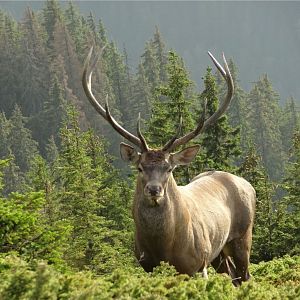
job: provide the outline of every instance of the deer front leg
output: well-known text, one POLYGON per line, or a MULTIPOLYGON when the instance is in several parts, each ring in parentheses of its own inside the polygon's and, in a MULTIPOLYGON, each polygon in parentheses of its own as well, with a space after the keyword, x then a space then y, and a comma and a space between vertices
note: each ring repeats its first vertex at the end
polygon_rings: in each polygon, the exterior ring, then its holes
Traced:
POLYGON ((135 255, 139 263, 143 268, 146 272, 152 272, 154 267, 156 267, 159 263, 158 264, 154 262, 154 261, 149 253, 140 247, 136 244, 135 247, 135 255))
POLYGON ((205 266, 202 271, 202 277, 206 279, 208 279, 207 268, 206 266, 205 266))
POLYGON ((204 252, 204 266, 202 272, 202 277, 206 279, 208 279, 207 269, 208 263, 207 264, 208 258, 208 252, 206 249, 204 252))

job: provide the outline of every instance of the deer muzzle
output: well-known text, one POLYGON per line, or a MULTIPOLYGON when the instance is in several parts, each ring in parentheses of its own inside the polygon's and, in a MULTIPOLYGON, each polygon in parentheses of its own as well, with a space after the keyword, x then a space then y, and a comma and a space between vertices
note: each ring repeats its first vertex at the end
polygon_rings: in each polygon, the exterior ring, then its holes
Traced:
POLYGON ((156 182, 150 182, 148 183, 147 183, 144 189, 144 194, 147 198, 152 200, 154 203, 154 204, 158 205, 159 204, 158 201, 164 195, 164 191, 162 185, 156 182))

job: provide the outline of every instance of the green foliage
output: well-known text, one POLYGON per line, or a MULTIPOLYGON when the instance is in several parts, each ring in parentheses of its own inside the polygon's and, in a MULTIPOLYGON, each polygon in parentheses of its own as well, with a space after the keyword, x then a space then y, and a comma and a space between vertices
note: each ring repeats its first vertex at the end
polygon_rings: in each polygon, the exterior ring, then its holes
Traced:
POLYGON ((62 123, 66 116, 67 111, 67 107, 66 100, 63 95, 64 95, 63 89, 61 83, 56 75, 52 79, 50 85, 48 97, 44 104, 42 118, 43 122, 42 123, 42 131, 43 137, 41 138, 42 142, 43 148, 45 147, 45 143, 52 137, 58 139, 58 134, 61 127, 62 123))
MULTIPOLYGON (((222 115, 213 126, 208 127, 205 131, 201 140, 201 145, 203 149, 201 152, 202 170, 206 168, 213 169, 231 171, 234 169, 232 165, 233 156, 234 158, 241 154, 239 146, 239 128, 232 128, 229 123, 227 115, 222 115)), ((208 68, 204 79, 205 88, 200 97, 201 101, 207 100, 207 112, 206 119, 207 119, 216 112, 220 103, 218 96, 218 88, 215 77, 211 74, 211 68, 208 68)))
POLYGON ((160 81, 164 83, 165 82, 167 81, 167 61, 168 63, 167 54, 165 48, 166 47, 161 34, 157 26, 155 28, 155 32, 153 38, 151 42, 153 48, 158 62, 159 74, 160 81))
MULTIPOLYGON (((193 88, 193 84, 189 77, 182 60, 174 51, 170 51, 168 56, 167 73, 168 79, 166 84, 163 84, 156 89, 152 106, 152 114, 150 119, 148 122, 148 131, 146 134, 147 139, 152 147, 161 147, 177 132, 179 124, 180 117, 182 117, 182 135, 194 129, 195 124, 194 117, 195 117, 191 110, 192 103, 195 99, 192 88, 193 88)), ((190 171, 192 166, 188 168, 182 168, 175 171, 175 176, 178 182, 182 184, 187 183, 193 177, 190 171)))
POLYGON ((116 270, 111 274, 95 278, 89 272, 67 273, 60 273, 53 268, 40 261, 33 262, 29 264, 12 255, 0 257, 0 274, 2 279, 0 283, 0 292, 2 299, 114 299, 183 299, 224 299, 228 300, 239 299, 263 299, 267 300, 298 299, 300 295, 299 283, 300 279, 300 256, 287 257, 269 262, 251 266, 253 279, 237 288, 233 286, 229 277, 209 272, 209 279, 205 280, 198 275, 191 277, 184 275, 176 275, 176 271, 171 267, 165 264, 155 269, 153 273, 148 274, 143 272, 139 269, 135 269, 134 273, 121 269, 116 270))
POLYGON ((278 94, 274 91, 271 83, 266 74, 258 81, 254 85, 247 100, 248 106, 248 119, 252 132, 251 138, 255 143, 264 165, 271 179, 278 180, 283 173, 284 167, 285 155, 283 151, 283 147, 280 133, 280 129, 278 120, 280 119, 280 109, 278 105, 278 94))
POLYGON ((0 160, 0 191, 1 193, 4 185, 3 182, 3 168, 8 165, 9 160, 0 160))
POLYGON ((7 162, 6 166, 3 171, 4 175, 4 183, 3 194, 6 195, 10 194, 12 192, 17 191, 22 192, 24 189, 25 177, 23 173, 24 172, 21 172, 19 167, 16 163, 16 161, 15 157, 11 152, 10 155, 5 157, 7 157, 7 162))
POLYGON ((45 259, 50 263, 62 263, 62 255, 69 229, 67 222, 63 221, 57 222, 50 227, 45 214, 46 201, 43 193, 33 192, 25 194, 12 193, 8 198, 0 198, 0 238, 1 236, 0 248, 2 253, 6 253, 11 251, 15 251, 28 259, 38 258, 45 259))
POLYGON ((190 86, 192 85, 187 72, 180 57, 174 52, 170 50, 168 58, 168 64, 167 68, 168 74, 168 83, 159 87, 156 90, 155 96, 152 107, 152 116, 148 123, 149 132, 148 132, 147 136, 151 144, 156 147, 159 147, 166 143, 168 138, 173 136, 177 129, 180 116, 184 117, 183 118, 182 132, 187 132, 192 126, 193 122, 192 115, 189 110, 191 103, 187 98, 190 86))
POLYGON ((0 150, 0 159, 10 159, 4 171, 5 176, 4 177, 5 186, 2 192, 6 195, 13 191, 22 191, 24 182, 24 174, 28 171, 31 166, 32 160, 37 153, 37 143, 33 139, 30 130, 25 127, 27 120, 22 114, 20 109, 17 104, 10 119, 6 118, 4 112, 0 116, 0 135, 1 139, 0 150))
POLYGON ((43 14, 44 22, 43 24, 46 30, 47 34, 47 43, 48 47, 53 47, 54 35, 54 29, 58 21, 62 20, 62 12, 60 7, 58 1, 54 0, 47 0, 46 2, 46 6, 43 10, 43 14))
POLYGON ((11 129, 11 123, 6 117, 5 113, 3 111, 0 115, 0 138, 1 142, 0 147, 0 157, 2 158, 6 157, 10 154, 10 150, 8 146, 9 144, 9 136, 11 129))
POLYGON ((115 97, 115 102, 118 109, 121 113, 122 117, 121 118, 122 123, 130 127, 133 121, 135 124, 135 120, 132 120, 131 101, 132 101, 131 90, 131 85, 132 85, 130 76, 128 76, 128 72, 126 64, 126 61, 124 61, 124 56, 118 50, 115 43, 110 43, 106 48, 105 52, 106 72, 111 85, 113 89, 112 92, 115 97))
POLYGON ((248 152, 243 162, 238 171, 238 174, 250 182, 256 191, 256 208, 254 228, 253 239, 253 243, 251 259, 256 262, 263 260, 270 260, 274 254, 271 249, 272 245, 273 215, 273 207, 274 205, 272 199, 274 193, 274 189, 266 174, 265 170, 262 165, 261 158, 257 153, 253 145, 250 145, 248 152))
POLYGON ((65 17, 65 21, 66 25, 74 43, 77 54, 81 57, 84 55, 85 46, 86 40, 87 30, 79 11, 77 7, 71 2, 69 2, 67 8, 64 13, 65 17))
POLYGON ((23 91, 18 98, 18 103, 21 107, 22 111, 25 116, 34 116, 33 119, 29 119, 29 124, 30 128, 34 127, 36 120, 35 115, 39 114, 41 111, 48 92, 47 83, 49 80, 49 66, 47 60, 47 54, 45 48, 45 32, 40 23, 38 18, 30 8, 27 8, 21 27, 22 35, 21 42, 21 61, 22 71, 21 75, 22 79, 20 83, 20 89, 23 91))
POLYGON ((29 170, 31 163, 31 161, 38 151, 37 146, 37 142, 32 139, 31 131, 25 127, 26 123, 26 118, 22 114, 20 107, 16 105, 12 115, 10 119, 10 125, 8 134, 7 139, 7 144, 1 146, 7 150, 2 152, 6 153, 12 153, 15 158, 17 164, 22 172, 25 172, 29 170))
POLYGON ((142 64, 138 64, 138 70, 137 75, 133 82, 133 99, 134 99, 132 107, 133 113, 133 115, 140 113, 143 118, 147 120, 150 118, 151 97, 151 93, 149 83, 145 73, 145 70, 142 64))
MULTIPOLYGON (((249 130, 250 128, 247 117, 247 94, 241 87, 239 82, 238 73, 238 68, 234 63, 232 59, 230 59, 228 64, 232 77, 234 85, 234 94, 227 112, 228 120, 229 123, 232 128, 239 128, 239 141, 241 150, 244 156, 248 148, 249 136, 249 130)), ((227 91, 227 85, 223 78, 219 72, 217 72, 216 77, 219 88, 220 99, 226 95, 227 91)), ((234 158, 234 163, 240 164, 241 159, 237 154, 234 158)))
POLYGON ((293 138, 293 147, 291 150, 291 155, 289 163, 287 166, 287 174, 283 186, 287 193, 283 200, 284 203, 287 208, 288 212, 286 221, 284 225, 283 231, 288 238, 289 238, 287 242, 284 246, 286 253, 300 253, 300 249, 299 245, 300 241, 300 205, 299 201, 300 195, 300 132, 296 131, 293 138))
POLYGON ((281 256, 287 253, 296 253, 296 248, 294 248, 295 252, 290 250, 298 244, 297 232, 297 223, 294 218, 297 216, 297 212, 286 204, 286 198, 276 199, 276 187, 270 180, 262 164, 261 158, 257 153, 253 145, 251 145, 244 161, 238 171, 239 175, 245 178, 252 184, 255 189, 257 198, 253 238, 253 243, 251 260, 255 262, 272 260, 272 258, 281 256))
MULTIPOLYGON (((109 272, 117 266, 134 259, 131 255, 132 235, 128 229, 132 229, 132 223, 128 214, 131 194, 125 182, 120 179, 118 174, 109 163, 111 159, 105 151, 103 142, 91 131, 80 131, 77 112, 71 109, 60 133, 61 149, 54 157, 49 167, 42 158, 36 157, 34 166, 29 175, 30 185, 38 190, 42 189, 46 193, 47 205, 47 214, 52 223, 65 219, 72 227, 64 253, 64 259, 72 266, 80 269, 89 268, 99 273, 109 272)), ((55 148, 52 141, 52 149, 55 148)))
POLYGON ((4 112, 10 115, 16 104, 19 103, 19 98, 22 93, 21 84, 22 79, 21 62, 21 53, 20 40, 21 34, 18 23, 7 14, 2 14, 2 20, 0 30, 0 48, 1 58, 0 89, 0 104, 4 112))
POLYGON ((283 109, 283 113, 281 117, 280 124, 280 128, 282 136, 283 145, 287 154, 291 146, 294 133, 296 130, 300 130, 300 117, 293 97, 289 98, 287 101, 284 108, 283 109))
POLYGON ((159 66, 158 59, 155 54, 155 49, 152 48, 151 42, 147 42, 145 46, 145 49, 143 54, 142 55, 142 64, 145 71, 145 74, 148 81, 150 85, 151 93, 154 93, 155 89, 159 84, 160 83, 159 76, 159 66))
MULTIPOLYGON (((251 265, 251 272, 256 281, 262 280, 264 281, 268 281, 277 286, 283 285, 287 283, 295 286, 299 285, 300 273, 299 262, 300 264, 300 256, 294 256, 292 257, 288 256, 284 256, 284 257, 276 259, 270 262, 262 262, 257 265, 251 265)), ((299 288, 297 292, 300 292, 299 288)))

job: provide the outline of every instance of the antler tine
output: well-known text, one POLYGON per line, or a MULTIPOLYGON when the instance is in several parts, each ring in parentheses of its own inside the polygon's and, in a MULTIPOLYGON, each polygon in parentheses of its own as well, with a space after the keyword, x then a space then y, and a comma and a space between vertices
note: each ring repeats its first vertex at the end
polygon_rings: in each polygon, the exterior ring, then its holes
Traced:
POLYGON ((232 77, 225 57, 224 53, 222 53, 223 61, 224 61, 225 71, 222 67, 213 56, 211 53, 210 56, 212 59, 215 65, 219 70, 225 80, 227 84, 227 93, 225 99, 222 104, 219 108, 209 119, 205 121, 204 126, 205 128, 213 124, 224 114, 228 107, 232 98, 234 91, 234 86, 232 77))
POLYGON ((143 142, 137 137, 129 132, 120 125, 118 123, 111 115, 108 104, 108 94, 106 98, 105 110, 95 97, 92 92, 91 85, 91 80, 93 71, 106 46, 105 45, 96 56, 92 63, 90 68, 90 62, 93 50, 92 46, 85 61, 84 66, 82 80, 82 84, 86 95, 92 105, 99 114, 110 123, 113 128, 122 136, 129 141, 140 148, 142 150, 144 150, 144 146, 143 142))
MULTIPOLYGON (((212 52, 208 51, 208 54, 217 68, 225 79, 226 79, 226 73, 222 66, 211 53, 212 52)), ((227 65, 227 63, 225 59, 224 53, 222 53, 223 57, 224 62, 225 60, 225 65, 227 65)))
POLYGON ((224 113, 228 107, 232 98, 234 90, 234 86, 232 78, 224 53, 222 54, 224 63, 225 70, 210 52, 208 53, 216 67, 220 72, 227 84, 227 93, 225 99, 222 104, 219 108, 210 118, 205 121, 206 105, 206 100, 205 100, 202 114, 199 121, 197 126, 194 130, 182 137, 174 140, 174 142, 169 144, 167 151, 171 152, 170 151, 179 146, 185 144, 205 130, 209 126, 216 122, 224 113))
POLYGON ((140 123, 141 115, 139 112, 138 116, 137 127, 137 134, 141 142, 142 147, 143 147, 142 151, 149 151, 149 148, 145 139, 141 132, 140 127, 140 123))
POLYGON ((162 150, 162 151, 166 152, 169 151, 169 150, 173 144, 180 134, 182 129, 182 114, 180 117, 179 124, 177 130, 175 134, 165 145, 162 150))
MULTIPOLYGON (((85 61, 82 79, 82 83, 84 91, 90 102, 95 109, 100 115, 106 119, 105 111, 103 108, 96 99, 92 92, 91 87, 91 80, 93 71, 95 66, 97 62, 96 60, 93 61, 92 68, 89 67, 90 62, 93 50, 92 46, 85 61)), ((105 50, 104 49, 105 46, 101 48, 100 53, 102 53, 101 49, 105 50)), ((100 56, 95 57, 98 59, 99 57, 100 56)))
POLYGON ((207 99, 204 99, 204 101, 201 115, 197 126, 193 131, 186 135, 180 138, 176 139, 174 139, 172 143, 169 143, 173 140, 170 140, 167 145, 169 144, 168 148, 164 150, 169 152, 171 151, 177 147, 181 145, 185 144, 194 138, 202 132, 206 114, 207 99))
POLYGON ((142 141, 140 139, 133 135, 122 127, 111 115, 108 103, 108 93, 106 96, 105 109, 105 111, 106 119, 116 131, 126 139, 131 142, 137 146, 143 151, 145 150, 145 148, 142 141))

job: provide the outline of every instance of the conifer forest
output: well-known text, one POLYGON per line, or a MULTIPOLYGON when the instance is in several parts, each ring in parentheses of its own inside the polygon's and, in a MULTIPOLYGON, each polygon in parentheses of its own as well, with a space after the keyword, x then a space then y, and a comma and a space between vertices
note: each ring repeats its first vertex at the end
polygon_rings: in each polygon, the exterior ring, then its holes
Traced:
MULTIPOLYGON (((126 141, 95 110, 89 102, 82 86, 82 74, 86 58, 93 45, 93 57, 106 45, 93 73, 92 80, 92 92, 104 107, 106 96, 111 113, 118 123, 135 135, 139 113, 141 130, 151 148, 161 148, 176 132, 182 116, 181 136, 193 130, 203 115, 207 119, 216 112, 227 92, 226 82, 207 55, 207 67, 202 79, 203 89, 199 89, 193 80, 181 54, 167 44, 158 25, 147 38, 136 67, 129 62, 126 47, 120 47, 109 34, 105 24, 91 13, 85 16, 73 2, 60 3, 56 0, 46 0, 41 10, 25 9, 20 21, 4 10, 0 12, 0 299, 246 299, 300 299, 300 101, 293 94, 284 100, 274 87, 267 70, 256 78, 248 91, 240 86, 239 67, 227 52, 226 56, 234 85, 234 93, 228 111, 186 146, 201 145, 198 154, 188 166, 179 166, 173 173, 178 185, 186 185, 199 173, 214 170, 222 170, 244 178, 255 188, 257 198, 250 259, 250 280, 235 288, 229 275, 217 273, 213 267, 208 267, 208 280, 200 273, 190 276, 178 273, 173 266, 164 261, 147 274, 134 256, 134 224, 132 209, 138 170, 120 159, 120 142, 126 141)), ((220 48, 218 53, 213 53, 223 65, 220 48)))

